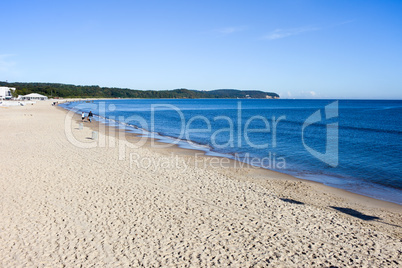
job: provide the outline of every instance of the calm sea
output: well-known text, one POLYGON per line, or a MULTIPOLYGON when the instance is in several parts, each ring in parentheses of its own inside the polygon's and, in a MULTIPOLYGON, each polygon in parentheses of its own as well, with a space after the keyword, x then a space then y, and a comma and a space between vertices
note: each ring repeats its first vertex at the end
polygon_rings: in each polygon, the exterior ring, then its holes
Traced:
POLYGON ((402 204, 402 177, 401 173, 402 129, 402 100, 306 100, 214 99, 183 99, 155 100, 137 99, 135 100, 114 100, 71 103, 63 106, 68 109, 74 108, 86 112, 92 111, 96 115, 95 119, 117 127, 125 125, 131 132, 154 137, 166 143, 178 142, 181 147, 201 149, 210 155, 224 156, 266 168, 290 174, 300 178, 316 181, 332 186, 373 197, 402 204))

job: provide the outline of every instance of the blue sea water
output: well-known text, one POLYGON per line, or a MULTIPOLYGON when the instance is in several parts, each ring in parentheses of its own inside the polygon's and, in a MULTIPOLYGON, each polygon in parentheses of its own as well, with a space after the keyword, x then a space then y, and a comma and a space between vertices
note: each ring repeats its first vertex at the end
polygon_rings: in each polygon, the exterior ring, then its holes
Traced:
POLYGON ((325 184, 380 199, 402 204, 402 177, 401 173, 402 129, 402 100, 296 100, 242 99, 134 99, 132 100, 114 100, 87 102, 77 102, 63 105, 68 109, 74 108, 86 112, 92 111, 99 119, 110 125, 116 125, 120 122, 132 127, 132 132, 151 136, 170 143, 180 140, 179 146, 201 149, 212 155, 224 156, 293 175, 300 178, 321 182, 325 184))

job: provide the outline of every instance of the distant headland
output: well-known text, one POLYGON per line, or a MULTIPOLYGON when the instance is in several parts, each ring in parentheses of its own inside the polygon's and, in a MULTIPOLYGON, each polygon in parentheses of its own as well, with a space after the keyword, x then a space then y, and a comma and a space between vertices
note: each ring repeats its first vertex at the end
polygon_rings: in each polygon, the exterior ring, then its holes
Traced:
POLYGON ((71 98, 187 98, 191 99, 208 98, 234 98, 271 99, 279 99, 280 97, 277 93, 260 91, 261 90, 247 90, 225 89, 220 89, 208 91, 204 90, 190 90, 185 88, 170 90, 137 90, 125 88, 105 87, 101 87, 96 85, 86 86, 66 84, 57 83, 17 82, 10 83, 0 81, 0 86, 17 88, 14 93, 16 96, 20 95, 24 95, 32 93, 38 93, 48 97, 71 98))

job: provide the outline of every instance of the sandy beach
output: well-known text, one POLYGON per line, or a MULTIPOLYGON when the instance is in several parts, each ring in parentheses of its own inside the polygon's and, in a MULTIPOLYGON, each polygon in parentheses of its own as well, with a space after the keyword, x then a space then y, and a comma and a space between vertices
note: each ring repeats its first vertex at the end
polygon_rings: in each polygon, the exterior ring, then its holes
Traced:
POLYGON ((154 148, 149 140, 140 146, 140 138, 96 123, 83 122, 82 130, 80 116, 51 105, 52 101, 44 101, 31 105, 0 108, 0 267, 120 267, 268 267, 346 267, 400 267, 402 262, 402 210, 400 205, 373 199, 271 171, 242 166, 231 160, 204 156, 199 152, 175 148, 154 148), (97 131, 97 138, 92 132, 97 131))

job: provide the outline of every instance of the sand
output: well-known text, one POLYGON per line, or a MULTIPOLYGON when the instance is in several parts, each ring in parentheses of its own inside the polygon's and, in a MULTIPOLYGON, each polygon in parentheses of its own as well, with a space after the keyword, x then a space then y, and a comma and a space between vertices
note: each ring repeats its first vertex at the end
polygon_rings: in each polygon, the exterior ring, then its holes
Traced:
POLYGON ((247 167, 240 167, 233 161, 225 160, 222 167, 216 165, 216 158, 210 158, 177 148, 157 149, 148 142, 141 146, 121 146, 126 142, 137 143, 139 138, 106 128, 101 124, 84 122, 81 130, 79 116, 69 114, 60 108, 51 106, 51 101, 44 101, 28 106, 0 108, 0 267, 125 267, 177 267, 312 267, 346 266, 367 267, 400 267, 402 262, 402 211, 401 206, 353 194, 316 183, 302 181, 280 173, 247 167), (97 140, 91 139, 93 130, 100 131, 97 140))

